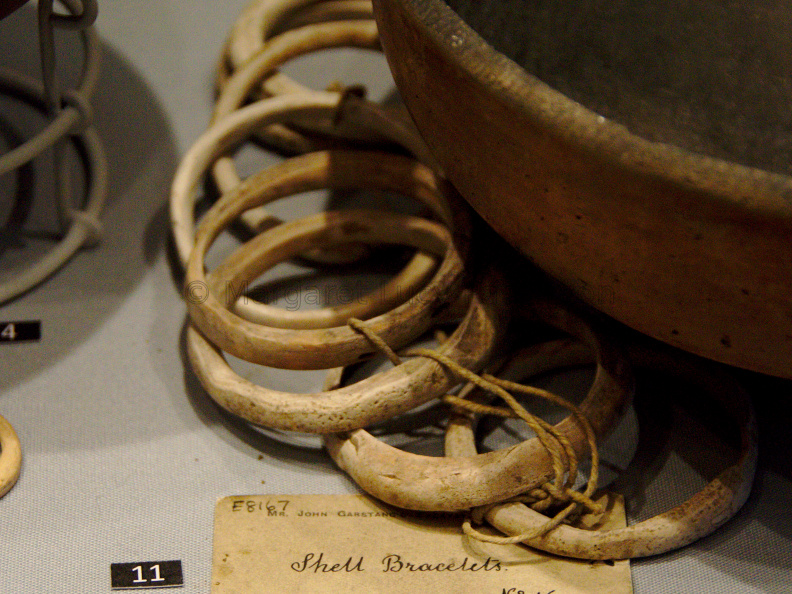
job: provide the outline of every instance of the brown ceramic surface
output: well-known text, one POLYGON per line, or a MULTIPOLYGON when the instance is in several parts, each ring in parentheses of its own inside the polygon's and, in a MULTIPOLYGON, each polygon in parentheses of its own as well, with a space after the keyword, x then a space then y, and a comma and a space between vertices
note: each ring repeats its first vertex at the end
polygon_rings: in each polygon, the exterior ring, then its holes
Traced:
POLYGON ((418 126, 443 167, 465 197, 503 237, 588 303, 634 328, 673 345, 716 360, 770 374, 792 378, 792 179, 785 173, 772 173, 644 138, 549 87, 489 44, 441 0, 374 0, 383 45, 399 88, 418 126))

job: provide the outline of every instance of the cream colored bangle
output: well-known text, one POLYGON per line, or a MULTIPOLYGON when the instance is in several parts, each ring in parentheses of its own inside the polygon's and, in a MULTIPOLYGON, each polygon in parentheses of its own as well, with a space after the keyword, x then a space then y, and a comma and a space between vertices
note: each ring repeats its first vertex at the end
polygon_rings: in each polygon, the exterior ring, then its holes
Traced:
MULTIPOLYGON (((461 291, 464 274, 464 261, 453 244, 450 233, 444 226, 423 219, 374 211, 338 211, 319 214, 280 225, 261 234, 249 242, 250 249, 238 252, 247 267, 256 266, 256 260, 246 256, 254 253, 265 268, 274 264, 293 250, 277 253, 269 248, 280 243, 290 244, 303 234, 310 239, 302 244, 307 248, 334 245, 371 237, 378 243, 405 244, 436 252, 446 243, 443 260, 431 281, 412 298, 389 312, 368 320, 368 325, 393 348, 400 348, 428 330, 438 314, 461 291)), ((275 328, 250 322, 226 308, 240 295, 220 288, 221 295, 216 292, 219 287, 211 275, 208 279, 204 272, 203 260, 209 246, 228 220, 220 210, 211 209, 198 231, 195 248, 187 267, 185 282, 187 287, 204 286, 208 289, 202 299, 188 299, 188 308, 192 322, 215 344, 230 354, 254 363, 286 369, 325 369, 358 362, 374 353, 375 349, 365 337, 348 326, 320 329, 293 329, 275 328)))
MULTIPOLYGON (((545 483, 553 474, 549 455, 536 437, 509 448, 473 456, 436 458, 403 452, 380 441, 363 429, 351 432, 325 436, 325 446, 339 467, 347 472, 362 489, 389 504, 408 509, 432 511, 457 511, 504 501, 545 483)), ((599 437, 607 433, 624 411, 633 393, 633 380, 629 366, 614 345, 580 319, 552 304, 542 304, 536 307, 546 322, 578 337, 596 352, 597 372, 592 386, 579 408, 599 437)), ((588 446, 584 431, 573 419, 567 418, 555 427, 568 438, 579 458, 587 453, 588 446)))
MULTIPOLYGON (((326 242, 329 232, 336 236, 329 247, 342 249, 349 244, 343 238, 347 232, 339 222, 329 225, 324 222, 333 220, 333 213, 324 213, 313 218, 282 224, 277 232, 266 231, 243 245, 209 274, 206 280, 209 292, 215 296, 225 296, 225 307, 248 322, 271 328, 294 330, 316 330, 343 327, 350 318, 375 318, 413 299, 426 284, 431 281, 435 255, 442 256, 449 248, 451 237, 438 226, 430 223, 383 234, 384 229, 380 229, 378 234, 384 243, 400 243, 421 249, 418 257, 413 259, 402 272, 380 288, 362 296, 354 296, 349 303, 312 310, 292 311, 250 300, 246 297, 240 296, 253 281, 286 257, 296 257, 306 252, 305 246, 326 242), (271 246, 276 242, 280 242, 277 250, 271 246), (412 230, 414 237, 407 237, 412 230)), ((381 212, 373 211, 373 222, 386 225, 392 220, 388 217, 381 217, 381 212)), ((365 233, 365 229, 361 227, 355 230, 356 234, 365 233)))
MULTIPOLYGON (((193 247, 195 228, 194 207, 198 187, 205 173, 218 157, 236 148, 258 128, 273 123, 288 121, 296 115, 313 115, 317 117, 328 117, 349 110, 353 110, 375 124, 382 135, 388 137, 411 150, 416 142, 414 134, 400 122, 392 120, 377 106, 368 102, 345 101, 337 93, 313 93, 311 94, 286 95, 264 99, 234 112, 211 126, 190 148, 180 163, 171 186, 170 201, 170 214, 173 236, 180 261, 185 265, 193 247)), ((430 205, 434 212, 438 211, 430 205)))
MULTIPOLYGON (((233 311, 246 320, 272 327, 296 329, 314 329, 344 326, 349 318, 368 319, 379 315, 414 297, 427 283, 436 269, 436 254, 418 252, 403 270, 383 286, 371 293, 346 305, 303 311, 287 311, 249 299, 239 299, 233 306, 233 311)), ((322 179, 314 183, 327 184, 332 176, 339 182, 341 171, 351 172, 347 183, 355 184, 357 180, 392 179, 390 188, 423 203, 446 225, 454 225, 449 203, 443 198, 451 192, 429 169, 403 157, 366 152, 351 152, 336 151, 325 153, 315 153, 297 158, 305 179, 322 179), (397 184, 399 179, 407 181, 407 185, 397 184)), ((238 194, 259 194, 273 191, 270 171, 250 177, 237 188, 238 194)), ((312 254, 329 252, 327 250, 311 250, 312 254)), ((456 226, 463 229, 467 221, 463 218, 464 224, 456 226)), ((330 252, 345 252, 331 249, 330 252)), ((216 270, 214 276, 221 275, 216 270)))
POLYGON ((373 8, 371 0, 324 0, 310 6, 288 17, 278 24, 276 32, 283 31, 308 25, 332 21, 374 20, 373 8))
POLYGON ((4 418, 0 415, 0 497, 4 496, 16 483, 20 474, 22 458, 21 447, 19 439, 11 424, 4 418))
MULTIPOLYGON (((241 105, 251 96, 270 96, 293 93, 310 92, 311 90, 277 71, 277 68, 290 59, 319 50, 342 47, 351 47, 373 50, 380 50, 378 31, 374 19, 319 22, 286 30, 258 44, 255 50, 251 50, 247 59, 233 69, 218 89, 220 94, 218 100, 222 107, 221 114, 227 113, 231 110, 241 105), (239 97, 234 107, 230 105, 227 100, 231 97, 239 97)), ((229 44, 229 49, 234 48, 234 42, 240 40, 232 34, 229 44)))
MULTIPOLYGON (((371 3, 358 1, 298 3, 290 13, 287 9, 294 2, 264 2, 253 8, 253 12, 259 11, 258 15, 245 11, 226 46, 240 47, 239 35, 250 35, 250 39, 243 40, 241 45, 247 48, 245 58, 234 72, 236 78, 245 78, 244 71, 250 71, 251 67, 259 69, 248 76, 246 96, 236 96, 233 104, 239 106, 246 100, 288 93, 311 92, 307 88, 295 82, 275 69, 283 62, 294 56, 330 47, 347 46, 361 46, 372 49, 373 21, 371 3), (305 21, 323 23, 320 27, 309 26, 300 31, 269 38, 270 33, 305 26, 305 21), (337 16, 356 19, 352 21, 325 22, 337 16), (269 60, 269 65, 261 64, 262 60, 269 60), (369 20, 368 24, 361 23, 360 19, 369 20), (283 22, 272 20, 282 18, 283 22), (259 53, 258 60, 252 60, 259 53)), ((379 144, 388 140, 380 137, 367 121, 357 121, 353 113, 346 113, 344 118, 323 118, 299 122, 297 127, 280 124, 270 125, 251 134, 267 145, 292 155, 329 148, 342 148, 362 142, 379 144)), ((230 161, 223 159, 212 174, 221 191, 226 191, 238 183, 239 177, 230 161)), ((261 229, 263 225, 272 226, 263 212, 246 214, 242 221, 251 229, 261 229)), ((218 76, 218 101, 222 104, 228 91, 225 87, 230 75, 224 67, 229 61, 223 59, 218 76)), ((383 105, 380 109, 391 119, 401 119, 406 127, 412 127, 411 121, 404 110, 383 105)), ((424 148, 421 160, 434 166, 435 162, 424 148)), ((221 111, 226 114, 230 111, 230 107, 221 111)))
MULTIPOLYGON (((370 0, 270 0, 258 0, 253 2, 239 15, 224 46, 217 73, 217 89, 221 88, 234 71, 241 67, 264 46, 268 40, 282 32, 308 25, 333 21, 366 20, 373 20, 373 10, 370 0)), ((297 92, 307 90, 303 86, 281 73, 275 73, 268 79, 271 84, 276 77, 281 80, 273 85, 277 91, 269 94, 278 94, 278 90, 297 92)))
MULTIPOLYGON (((684 371, 686 379, 704 385, 714 398, 726 403, 731 415, 740 426, 742 446, 739 461, 722 472, 701 491, 683 503, 668 511, 628 527, 606 531, 602 530, 586 530, 562 524, 543 536, 523 540, 530 546, 556 555, 593 560, 622 559, 657 555, 685 546, 712 532, 734 515, 745 502, 749 494, 755 470, 757 455, 756 423, 749 397, 732 380, 705 368, 687 366, 681 361, 644 353, 638 362, 677 376, 684 371)), ((493 506, 484 512, 485 520, 506 535, 534 534, 548 521, 547 517, 520 503, 513 502, 493 506)), ((446 442, 448 455, 471 455, 476 449, 472 424, 458 418, 454 426, 454 433, 446 442)))
MULTIPOLYGON (((372 21, 340 21, 310 25, 287 31, 270 39, 243 64, 236 68, 231 76, 225 82, 216 103, 215 117, 219 118, 240 107, 255 90, 284 63, 299 56, 319 50, 340 47, 356 47, 362 49, 379 50, 379 38, 376 24, 372 21)), ((290 85, 286 88, 273 88, 267 92, 271 95, 288 94, 298 92, 311 92, 306 87, 290 85)))
POLYGON ((233 26, 227 42, 227 53, 230 67, 235 70, 243 65, 261 48, 263 41, 272 37, 280 23, 284 22, 289 15, 310 8, 313 4, 318 4, 323 0, 252 0, 243 10, 238 17, 233 26))
MULTIPOLYGON (((434 360, 415 358, 351 385, 315 394, 294 394, 281 392, 256 385, 234 372, 224 358, 222 352, 191 325, 187 332, 187 346, 190 363, 204 388, 220 406, 252 423, 277 429, 319 433, 345 431, 381 422, 443 395, 458 382, 434 360)), ((474 288, 464 317, 452 334, 440 347, 439 352, 470 369, 479 369, 487 363, 504 334, 509 314, 509 293, 507 284, 500 273, 493 269, 484 274, 474 288)))
MULTIPOLYGON (((338 187, 353 188, 357 186, 390 190, 412 198, 426 206, 446 225, 455 226, 459 233, 457 238, 464 238, 468 224, 463 208, 457 208, 453 214, 448 199, 456 200, 450 187, 429 169, 406 157, 363 151, 333 151, 302 155, 251 176, 221 200, 225 205, 242 198, 259 197, 262 204, 311 188, 318 189, 334 184, 338 187)), ((433 255, 418 253, 397 276, 374 293, 343 307, 289 312, 249 299, 240 299, 234 306, 234 312, 249 321, 274 327, 298 329, 324 328, 342 325, 351 317, 366 319, 380 314, 413 297, 427 282, 436 268, 436 261, 433 255)), ((185 201, 185 195, 174 192, 173 199, 185 201)), ((251 207, 249 201, 242 208, 251 207)))
MULTIPOLYGON (((236 87, 237 94, 228 102, 230 87, 226 88, 226 79, 217 87, 220 91, 214 118, 228 113, 251 97, 306 92, 310 91, 277 71, 279 64, 295 56, 327 47, 347 46, 378 47, 374 23, 336 22, 306 27, 297 32, 289 32, 269 41, 269 35, 277 29, 288 29, 293 26, 289 21, 302 16, 321 21, 330 17, 336 11, 351 11, 356 19, 372 10, 369 3, 282 1, 254 3, 243 13, 227 45, 240 48, 238 35, 249 36, 242 44, 246 49, 239 69, 234 72, 233 81, 243 81, 236 87)), ((414 129, 407 113, 388 107, 363 110, 351 108, 354 103, 370 103, 359 97, 350 94, 342 103, 345 108, 330 117, 302 119, 296 128, 277 123, 250 133, 267 145, 295 154, 364 142, 378 144, 389 142, 402 145, 424 162, 436 166, 435 162, 414 129), (392 122, 399 121, 404 132, 397 138, 379 133, 382 118, 388 119, 385 130, 393 127, 392 122), (372 113, 382 114, 373 120, 365 116, 372 113)), ((231 158, 221 157, 213 168, 213 177, 221 193, 227 192, 241 181, 231 158)), ((266 229, 280 222, 262 207, 245 213, 240 218, 242 223, 253 232, 266 229)), ((322 263, 339 263, 360 259, 362 249, 341 252, 324 252, 305 254, 305 258, 322 263)))
MULTIPOLYGON (((280 65, 294 57, 329 48, 354 47, 374 50, 379 48, 376 26, 372 19, 367 20, 335 21, 307 25, 281 33, 261 44, 258 50, 240 67, 218 85, 218 105, 221 109, 215 116, 229 113, 233 107, 226 100, 233 85, 240 79, 244 88, 237 87, 233 102, 236 107, 251 99, 290 93, 310 92, 309 88, 297 83, 277 70, 280 65)), ((381 142, 380 138, 372 131, 350 118, 342 120, 326 119, 306 120, 291 122, 287 125, 273 125, 258 131, 255 136, 267 145, 288 153, 299 153, 317 150, 342 143, 381 142)), ((219 184, 223 184, 222 173, 215 174, 219 184)), ((383 107, 396 117, 397 113, 391 108, 383 107)))
MULTIPOLYGON (((257 204, 264 203, 308 189, 317 189, 329 186, 352 188, 361 185, 393 191, 412 198, 425 205, 447 225, 454 227, 458 232, 456 242, 464 245, 469 224, 464 208, 456 208, 453 214, 445 196, 454 199, 452 190, 429 169, 405 157, 378 153, 335 151, 309 154, 293 158, 250 177, 232 192, 222 198, 220 202, 225 205, 238 201, 240 197, 248 201, 240 208, 249 208, 254 198, 257 204)), ((250 299, 239 299, 234 306, 234 312, 249 321, 274 327, 298 329, 321 328, 343 325, 349 317, 367 319, 380 314, 413 297, 424 286, 436 267, 435 258, 429 254, 418 253, 400 273, 380 289, 360 300, 353 301, 347 307, 288 312, 250 299)))
MULTIPOLYGON (((372 22, 354 22, 330 23, 308 26, 281 34, 268 42, 263 49, 227 80, 216 101, 213 122, 223 118, 240 108, 261 82, 285 62, 295 57, 321 49, 345 46, 376 48, 378 44, 376 25, 372 22)), ((406 144, 370 127, 370 122, 360 121, 351 114, 342 114, 343 118, 335 114, 315 116, 295 116, 277 123, 294 123, 330 135, 335 135, 345 140, 377 142, 394 141, 404 146, 421 160, 432 159, 427 163, 435 163, 422 141, 413 129, 410 122, 402 121, 401 126, 409 131, 410 136, 406 144)), ((212 169, 213 177, 221 191, 226 191, 238 183, 240 178, 230 157, 222 157, 217 160, 212 169)), ((295 152, 303 152, 316 149, 311 143, 290 148, 295 152)), ((377 107, 391 120, 399 119, 393 110, 377 107)), ((375 105, 357 97, 357 101, 375 105)), ((274 92, 270 94, 277 96, 283 92, 274 92)))

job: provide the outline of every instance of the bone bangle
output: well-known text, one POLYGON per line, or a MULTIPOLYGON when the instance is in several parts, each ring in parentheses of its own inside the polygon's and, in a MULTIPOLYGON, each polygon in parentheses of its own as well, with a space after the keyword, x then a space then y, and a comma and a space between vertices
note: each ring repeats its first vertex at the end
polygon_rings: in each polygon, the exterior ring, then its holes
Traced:
MULTIPOLYGON (((259 43, 258 50, 250 55, 250 59, 226 76, 221 64, 218 77, 218 95, 221 99, 226 94, 228 82, 244 76, 244 72, 248 71, 263 59, 270 61, 271 67, 263 73, 253 72, 246 95, 235 103, 239 106, 246 100, 290 93, 312 92, 307 88, 297 83, 274 68, 292 57, 329 47, 356 46, 374 49, 378 46, 373 20, 368 19, 368 23, 361 21, 332 22, 302 27, 297 31, 287 31, 263 43, 259 43)), ((298 127, 276 124, 254 132, 255 136, 267 145, 288 153, 296 154, 317 150, 343 142, 380 140, 370 129, 350 118, 336 119, 322 118, 317 120, 296 122, 298 127)), ((222 186, 227 183, 233 183, 235 176, 231 165, 226 162, 215 174, 216 181, 222 186)), ((322 4, 311 5, 311 11, 315 11, 322 4)))
MULTIPOLYGON (((278 192, 291 193, 290 179, 314 180, 318 184, 326 184, 331 176, 340 182, 341 171, 351 172, 350 183, 355 179, 366 180, 391 178, 391 188, 416 199, 429 207, 435 215, 448 225, 454 225, 449 205, 444 198, 444 186, 430 170, 408 159, 367 152, 316 153, 300 157, 290 161, 292 176, 287 179, 280 178, 286 187, 280 191, 271 183, 283 166, 249 177, 226 200, 233 201, 236 194, 259 195, 267 193, 271 196, 278 192), (403 180, 399 187, 396 180, 403 180)), ((383 313, 414 296, 428 281, 435 268, 435 259, 428 254, 418 253, 400 273, 384 286, 362 299, 337 308, 331 307, 314 310, 289 312, 248 299, 239 299, 234 306, 234 311, 247 320, 273 327, 297 329, 324 328, 344 325, 350 317, 366 319, 383 313)))
MULTIPOLYGON (((233 371, 223 357, 222 352, 191 325, 187 331, 187 346, 190 363, 201 383, 216 402, 225 409, 255 424, 278 429, 318 433, 345 431, 384 421, 442 395, 456 384, 457 380, 435 362, 424 358, 415 358, 351 385, 315 394, 290 394, 255 385, 233 371)), ((441 346, 439 351, 469 369, 480 369, 490 358, 508 323, 508 291, 501 273, 490 269, 476 284, 465 315, 450 337, 441 346)))
MULTIPOLYGON (((250 322, 272 328, 299 330, 314 330, 344 326, 350 318, 369 318, 378 316, 412 299, 431 278, 431 274, 435 266, 431 254, 442 256, 447 247, 443 242, 450 242, 450 236, 435 227, 435 234, 417 239, 413 246, 423 249, 397 276, 381 287, 366 295, 356 297, 346 304, 305 311, 292 311, 239 297, 243 290, 275 264, 287 257, 297 257, 306 251, 304 246, 314 244, 317 240, 302 233, 303 223, 295 220, 279 232, 265 231, 254 239, 246 243, 209 274, 207 280, 209 291, 216 296, 226 296, 226 307, 232 306, 233 312, 250 322), (278 249, 271 248, 273 241, 281 241, 278 249)), ((323 234, 330 230, 320 222, 314 234, 326 240, 323 234)), ((408 237, 398 236, 398 243, 410 244, 408 237)), ((386 224, 391 219, 387 218, 377 221, 386 224)), ((342 228, 338 235, 345 234, 342 228)), ((340 249, 347 243, 341 242, 340 249)))
POLYGON ((288 17, 291 13, 307 9, 312 5, 321 2, 321 0, 252 0, 243 10, 235 22, 228 39, 227 50, 229 64, 232 69, 237 69, 250 59, 262 45, 264 40, 269 38, 275 33, 276 27, 288 17))
MULTIPOLYGON (((382 107, 353 95, 339 97, 335 109, 327 109, 324 114, 316 112, 314 119, 333 121, 339 124, 346 122, 354 122, 356 126, 365 129, 378 138, 405 148, 419 160, 438 171, 435 161, 422 140, 417 134, 407 118, 398 116, 393 110, 382 107)), ((202 166, 200 170, 211 167, 215 183, 221 194, 234 189, 241 181, 232 158, 225 156, 211 147, 207 147, 212 155, 212 161, 202 166)), ((262 206, 240 214, 240 220, 253 232, 260 231, 280 223, 280 219, 272 216, 262 206)), ((356 259, 355 254, 347 250, 342 254, 327 252, 306 254, 306 256, 321 263, 331 263, 356 259)), ((237 139, 237 144, 241 144, 243 139, 258 133, 259 128, 253 128, 254 122, 239 125, 247 131, 237 139)), ((317 150, 312 143, 299 147, 292 147, 292 152, 300 153, 317 150)), ((298 97, 297 101, 309 105, 314 95, 304 93, 291 97, 298 97)), ((206 133, 210 142, 213 137, 219 141, 223 138, 214 135, 212 129, 206 133)), ((290 121, 288 115, 277 121, 290 121)), ((262 109, 269 105, 265 100, 262 109)), ((251 116, 255 115, 256 110, 251 110, 251 116)), ((272 130, 274 126, 268 126, 266 130, 272 130)))
MULTIPOLYGON (((711 533, 735 514, 747 500, 755 470, 757 454, 756 423, 749 397, 730 379, 723 378, 702 367, 687 376, 698 383, 704 382, 717 399, 726 399, 727 407, 736 421, 740 424, 742 448, 738 461, 722 472, 699 492, 683 503, 668 511, 628 527, 606 531, 580 529, 565 525, 560 526, 543 536, 525 541, 529 546, 562 556, 593 560, 624 559, 656 555, 682 547, 711 533)), ((538 529, 547 521, 547 517, 520 503, 508 503, 493 507, 484 514, 487 521, 503 533, 510 535, 528 534, 538 529)), ((475 442, 471 424, 456 422, 453 437, 447 444, 450 455, 468 455, 475 450, 475 442)), ((666 361, 661 364, 663 370, 677 375, 683 367, 680 361, 666 361)), ((643 363, 654 368, 658 367, 658 356, 643 354, 643 363)))
MULTIPOLYGON (((242 65, 236 68, 223 85, 216 103, 215 117, 221 117, 240 107, 264 80, 275 73, 279 67, 289 60, 314 51, 338 47, 357 47, 362 49, 379 50, 379 37, 375 22, 371 21, 348 21, 332 22, 310 25, 287 31, 270 39, 242 65)), ((292 82, 283 88, 274 87, 269 90, 270 95, 310 92, 310 89, 292 82)))
POLYGON ((0 497, 4 496, 15 484, 20 474, 22 456, 20 443, 18 437, 11 424, 4 418, 0 415, 0 497))
MULTIPOLYGON (((441 255, 448 250, 451 239, 450 234, 440 226, 425 220, 394 216, 377 211, 344 211, 337 213, 327 212, 288 223, 260 234, 240 247, 207 276, 208 289, 213 295, 225 297, 225 306, 235 305, 235 311, 240 310, 245 303, 245 299, 237 299, 239 293, 253 281, 282 260, 298 256, 316 243, 346 244, 347 229, 355 224, 359 226, 352 231, 357 236, 364 233, 369 241, 383 240, 387 243, 401 243, 419 248, 425 253, 441 255), (368 216, 371 224, 384 225, 375 231, 368 230, 366 225, 359 222, 368 216), (403 225, 394 231, 384 226, 403 225)), ((355 301, 350 305, 323 308, 317 312, 324 314, 319 320, 326 323, 309 326, 304 329, 329 328, 345 325, 354 312, 365 311, 369 300, 381 304, 376 292, 355 301)), ((287 329, 299 329, 300 318, 283 308, 260 305, 269 313, 273 323, 261 324, 271 327, 287 329)), ((391 291, 393 300, 396 305, 412 297, 400 295, 400 288, 397 284, 391 291)))
MULTIPOLYGON (((326 3, 313 0, 258 0, 248 5, 237 20, 228 39, 218 68, 217 87, 220 95, 229 76, 263 48, 265 40, 270 38, 278 27, 285 25, 285 31, 294 27, 287 20, 306 12, 314 12, 326 3)), ((278 124, 272 124, 263 129, 253 131, 249 135, 258 137, 266 144, 293 154, 297 154, 328 147, 318 146, 304 135, 288 127, 278 124)), ((307 88, 297 83, 282 73, 273 70, 260 80, 264 87, 262 96, 308 92, 307 88)), ((282 222, 262 207, 242 214, 240 218, 242 223, 254 233, 282 222)), ((232 161, 228 159, 223 161, 212 174, 221 193, 225 193, 238 184, 240 180, 232 161)), ((305 254, 307 258, 322 263, 339 263, 358 259, 360 250, 346 250, 343 254, 331 253, 305 254)))
MULTIPOLYGON (((254 94, 254 88, 263 83, 265 96, 286 93, 311 92, 275 70, 278 65, 296 55, 328 47, 347 45, 369 47, 377 46, 374 23, 336 22, 288 33, 265 45, 264 40, 282 24, 278 19, 286 19, 286 30, 292 27, 287 20, 291 18, 317 13, 321 20, 335 9, 336 2, 305 2, 301 0, 282 0, 253 3, 246 9, 235 27, 228 46, 240 48, 240 34, 243 38, 241 42, 246 49, 241 58, 237 52, 240 66, 232 80, 248 80, 236 89, 244 94, 233 99, 221 113, 228 113, 254 94)), ((302 121, 301 126, 325 136, 307 136, 295 129, 278 124, 271 125, 250 133, 269 145, 296 154, 327 148, 339 143, 331 138, 337 138, 343 142, 358 141, 394 141, 407 147, 421 160, 434 166, 435 162, 403 113, 385 107, 377 108, 391 122, 401 120, 403 128, 408 129, 409 137, 406 144, 399 139, 378 134, 380 123, 364 117, 373 110, 347 109, 353 101, 367 103, 363 98, 351 97, 342 102, 343 109, 331 117, 312 118, 310 122, 302 121)), ((239 183, 240 178, 231 159, 223 156, 213 169, 213 177, 222 194, 239 183)), ((281 222, 262 208, 243 213, 240 218, 242 223, 254 232, 268 228, 281 222)), ((360 250, 343 252, 324 252, 305 254, 306 258, 322 263, 346 262, 360 258, 360 250)), ((222 104, 229 95, 225 80, 218 87, 220 94, 219 103, 222 104)), ((351 10, 359 19, 361 6, 353 7, 338 5, 341 10, 351 10)), ((367 9, 370 15, 371 7, 369 2, 367 9)), ((221 114, 216 110, 214 118, 221 114)))
MULTIPOLYGON (((223 84, 217 102, 216 118, 229 113, 243 104, 262 82, 276 73, 278 67, 290 59, 318 50, 339 47, 355 47, 374 50, 379 50, 379 38, 377 28, 373 20, 365 21, 339 21, 308 25, 285 32, 270 39, 242 65, 238 66, 223 84)), ((269 95, 308 92, 311 90, 283 76, 278 76, 273 80, 266 81, 265 87, 269 95)))
POLYGON ((370 0, 324 0, 303 9, 279 23, 275 33, 308 25, 332 21, 369 20, 374 20, 373 7, 370 0))
MULTIPOLYGON (((362 429, 353 432, 325 436, 325 444, 331 456, 365 491, 387 503, 403 508, 430 511, 458 511, 505 500, 545 483, 553 474, 549 455, 536 438, 506 449, 460 458, 438 458, 407 453, 387 445, 362 429)), ((597 359, 597 372, 592 386, 579 408, 587 418, 598 437, 605 435, 614 425, 632 397, 633 381, 629 366, 614 346, 603 336, 571 314, 551 304, 544 304, 539 309, 545 321, 578 337, 594 349, 597 359)), ((587 452, 586 437, 581 427, 572 418, 567 418, 555 427, 568 438, 580 458, 587 452)))
MULTIPOLYGON (((262 100, 238 110, 217 122, 192 145, 180 163, 173 180, 170 198, 170 212, 173 235, 180 261, 185 265, 193 246, 195 221, 193 212, 197 189, 206 171, 218 157, 237 146, 256 129, 264 125, 288 120, 297 114, 323 116, 338 113, 342 100, 340 95, 332 93, 312 93, 314 94, 285 95, 262 100)), ((402 123, 391 120, 376 105, 367 102, 355 105, 356 110, 377 122, 381 133, 412 150, 421 151, 420 142, 402 123)))
MULTIPOLYGON (((249 242, 252 248, 239 254, 257 253, 262 262, 272 265, 284 255, 267 250, 282 238, 299 235, 306 231, 313 235, 307 245, 315 247, 324 242, 332 244, 354 241, 356 237, 373 236, 377 242, 410 244, 435 252, 443 242, 447 243, 444 258, 433 278, 416 296, 387 313, 368 320, 369 325, 394 348, 398 348, 421 335, 431 326, 436 315, 461 289, 464 273, 464 265, 445 227, 427 220, 375 211, 335 211, 316 215, 280 225, 261 234, 249 242)), ((188 264, 185 281, 187 286, 204 283, 209 287, 204 300, 191 300, 188 306, 192 321, 212 342, 227 352, 254 363, 286 369, 323 369, 351 364, 369 356, 375 350, 366 338, 347 326, 333 328, 295 330, 270 327, 250 322, 228 310, 220 300, 214 280, 204 275, 203 259, 208 247, 222 227, 222 217, 210 211, 198 232, 195 249, 188 264)))
MULTIPOLYGON (((267 41, 279 33, 306 25, 332 21, 373 19, 373 9, 369 0, 331 0, 327 1, 305 0, 282 0, 278 3, 271 0, 256 0, 244 9, 237 19, 224 46, 217 74, 217 85, 219 90, 224 84, 225 80, 237 69, 241 67, 264 46, 267 41)), ((270 82, 276 77, 282 80, 276 83, 277 88, 288 88, 293 85, 295 91, 302 91, 306 89, 282 73, 277 73, 267 78, 270 82)))
MULTIPOLYGON (((263 203, 300 191, 335 184, 339 187, 352 187, 364 184, 373 188, 385 188, 413 198, 426 205, 443 221, 459 229, 463 242, 468 224, 464 209, 456 209, 453 216, 444 196, 452 196, 451 190, 427 168, 403 157, 367 152, 325 152, 300 156, 251 176, 236 189, 221 199, 222 204, 235 203, 241 195, 247 202, 241 208, 250 208, 252 198, 263 203)), ((283 310, 250 300, 239 300, 234 311, 248 320, 276 327, 305 328, 319 328, 331 326, 342 319, 339 325, 344 324, 348 318, 339 318, 347 313, 350 317, 367 318, 383 313, 402 300, 412 298, 435 268, 435 259, 426 254, 417 254, 404 270, 377 292, 338 310, 329 308, 284 314, 283 310)))
MULTIPOLYGON (((212 121, 217 121, 241 107, 261 81, 289 59, 324 48, 351 46, 374 49, 378 48, 378 35, 374 22, 355 21, 342 23, 330 23, 308 26, 281 34, 268 42, 264 48, 226 81, 216 101, 212 121)), ((342 118, 322 116, 296 116, 280 122, 302 124, 326 134, 336 135, 348 140, 377 141, 392 140, 372 130, 348 117, 342 118)), ((239 178, 230 157, 221 157, 212 169, 213 177, 220 188, 226 189, 238 182, 239 178)), ((276 91, 272 95, 279 95, 284 91, 276 91)), ((389 111, 382 107, 378 108, 384 111, 389 111)))

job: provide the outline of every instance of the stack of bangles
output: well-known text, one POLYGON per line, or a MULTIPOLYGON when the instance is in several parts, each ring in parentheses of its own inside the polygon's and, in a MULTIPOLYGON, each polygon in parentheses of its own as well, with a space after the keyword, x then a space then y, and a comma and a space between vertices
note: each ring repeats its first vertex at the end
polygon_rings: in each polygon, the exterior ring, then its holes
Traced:
MULTIPOLYGON (((344 46, 377 49, 378 41, 369 3, 364 0, 255 0, 243 12, 226 44, 218 71, 218 97, 211 126, 188 150, 173 180, 170 209, 174 240, 182 266, 189 321, 186 338, 190 365, 208 394, 223 408, 257 426, 322 435, 329 455, 363 490, 391 505, 414 510, 469 513, 462 528, 468 536, 486 541, 520 543, 558 555, 589 559, 616 559, 651 555, 677 548, 711 532, 737 511, 748 496, 755 466, 756 441, 753 417, 747 397, 718 377, 707 377, 706 388, 725 401, 742 429, 743 451, 737 463, 720 474, 703 491, 671 511, 627 528, 608 531, 576 527, 583 515, 603 513, 597 499, 598 443, 609 434, 630 404, 634 389, 631 365, 604 331, 557 304, 532 295, 515 297, 507 275, 495 263, 476 260, 485 249, 468 212, 401 111, 368 101, 357 91, 311 91, 276 70, 289 59, 319 49, 344 46), (378 290, 349 304, 312 310, 288 311, 239 294, 277 264, 300 256, 318 265, 372 254, 366 247, 386 244, 412 247, 414 255, 400 272, 378 290), (371 209, 334 210, 284 222, 266 213, 268 203, 304 192, 324 190, 391 192, 416 201, 423 216, 371 209), (375 438, 367 429, 439 398, 448 405, 445 458, 408 454, 375 438), (251 382, 231 369, 226 354, 264 367, 293 370, 329 369, 326 390, 310 394, 286 393, 251 382), (551 393, 498 378, 518 364, 525 377, 593 363, 596 377, 579 406, 551 393), (536 436, 502 450, 478 453, 474 436, 476 420, 483 414, 520 418, 536 436), (242 180, 232 154, 247 142, 263 143, 291 156, 242 180), (510 348, 513 313, 524 310, 537 322, 569 336, 520 349, 510 348), (253 236, 210 270, 206 257, 222 232, 239 223, 253 236), (521 402, 526 397, 546 399, 569 410, 569 416, 555 426, 529 413, 521 402), (347 369, 380 354, 394 365, 347 386, 347 369), (220 195, 196 224, 195 210, 200 188, 209 177, 220 195), (415 343, 439 324, 457 324, 436 349, 416 348, 415 343), (580 466, 588 459, 591 467, 585 489, 574 488, 580 466), (476 527, 485 522, 506 536, 495 536, 476 527)), ((638 362, 644 366, 680 369, 648 354, 638 362)))

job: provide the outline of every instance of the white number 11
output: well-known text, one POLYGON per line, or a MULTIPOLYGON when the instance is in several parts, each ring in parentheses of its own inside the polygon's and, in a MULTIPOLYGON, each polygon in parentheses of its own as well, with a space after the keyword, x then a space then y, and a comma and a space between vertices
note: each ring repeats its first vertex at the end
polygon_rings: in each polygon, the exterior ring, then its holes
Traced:
POLYGON ((153 572, 154 576, 151 580, 143 579, 143 569, 140 565, 133 568, 131 570, 137 574, 137 579, 133 580, 133 583, 145 583, 149 581, 154 582, 161 582, 166 580, 160 576, 160 568, 159 564, 155 564, 149 568, 149 571, 153 572))

